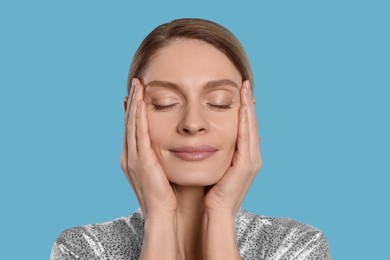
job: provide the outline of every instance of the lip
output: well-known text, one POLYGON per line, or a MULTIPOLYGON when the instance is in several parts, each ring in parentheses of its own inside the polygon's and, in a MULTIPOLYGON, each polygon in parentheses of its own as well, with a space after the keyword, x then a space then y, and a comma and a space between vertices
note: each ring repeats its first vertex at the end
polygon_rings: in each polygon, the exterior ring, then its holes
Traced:
POLYGON ((182 160, 189 161, 198 161, 206 159, 214 155, 214 154, 219 150, 214 147, 206 145, 201 145, 197 146, 184 146, 171 149, 169 151, 173 153, 176 157, 182 160))

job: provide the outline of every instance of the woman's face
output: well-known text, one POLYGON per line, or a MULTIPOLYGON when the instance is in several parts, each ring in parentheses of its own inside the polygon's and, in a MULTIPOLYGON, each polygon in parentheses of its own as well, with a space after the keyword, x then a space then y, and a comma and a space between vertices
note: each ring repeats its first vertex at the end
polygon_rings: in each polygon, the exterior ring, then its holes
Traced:
POLYGON ((145 89, 144 99, 146 103, 150 137, 152 146, 169 181, 176 184, 188 186, 207 186, 217 183, 231 165, 232 159, 236 149, 236 145, 238 125, 238 113, 240 105, 240 90, 242 82, 241 75, 228 58, 220 51, 211 45, 204 42, 195 40, 179 39, 172 42, 157 53, 149 63, 142 78, 145 89))

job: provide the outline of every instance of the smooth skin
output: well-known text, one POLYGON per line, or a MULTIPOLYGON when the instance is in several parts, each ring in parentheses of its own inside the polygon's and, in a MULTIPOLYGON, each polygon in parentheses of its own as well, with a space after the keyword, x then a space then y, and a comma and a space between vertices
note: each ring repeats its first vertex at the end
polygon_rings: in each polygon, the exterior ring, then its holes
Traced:
POLYGON ((246 194, 262 165, 262 161, 259 147, 260 143, 253 99, 248 79, 243 82, 239 73, 224 54, 209 44, 193 40, 177 40, 160 50, 158 54, 150 63, 142 80, 134 79, 130 94, 125 102, 125 139, 120 164, 136 195, 145 219, 145 234, 140 259, 241 259, 236 241, 234 218, 246 194), (196 162, 180 161, 169 152, 171 142, 178 145, 195 144, 208 144, 218 148, 218 152, 212 157, 196 162), (227 79, 235 82, 238 88, 222 85, 205 90, 205 83, 221 79, 227 79), (147 84, 156 80, 161 80, 175 83, 177 89, 162 87, 151 87, 147 84), (164 110, 156 110, 156 105, 162 106, 164 110), (160 126, 157 130, 157 122, 160 126))

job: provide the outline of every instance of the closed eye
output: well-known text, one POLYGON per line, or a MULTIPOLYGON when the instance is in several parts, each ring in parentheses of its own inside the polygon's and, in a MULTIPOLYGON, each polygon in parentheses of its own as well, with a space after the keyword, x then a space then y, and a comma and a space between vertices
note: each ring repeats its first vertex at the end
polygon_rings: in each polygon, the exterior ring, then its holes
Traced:
POLYGON ((153 110, 158 111, 165 111, 169 110, 169 109, 174 107, 177 104, 175 103, 173 104, 163 106, 154 104, 153 105, 153 110))
MULTIPOLYGON (((222 111, 227 110, 232 108, 233 107, 229 104, 230 105, 217 105, 209 103, 207 103, 207 105, 208 107, 218 111, 222 111)), ((176 103, 173 104, 165 105, 164 106, 160 105, 153 104, 153 110, 158 111, 167 111, 171 109, 172 108, 178 104, 176 103)))
POLYGON ((213 109, 221 111, 230 109, 232 108, 230 104, 228 105, 217 105, 209 103, 207 104, 208 106, 209 107, 213 109))

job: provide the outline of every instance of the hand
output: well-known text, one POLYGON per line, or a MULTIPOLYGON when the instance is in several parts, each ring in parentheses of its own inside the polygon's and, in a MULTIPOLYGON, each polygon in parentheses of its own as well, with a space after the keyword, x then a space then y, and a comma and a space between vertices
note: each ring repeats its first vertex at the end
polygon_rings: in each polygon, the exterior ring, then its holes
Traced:
POLYGON ((258 135, 258 128, 249 80, 245 80, 241 88, 241 105, 239 113, 238 133, 237 144, 237 149, 233 158, 233 163, 219 182, 212 187, 207 193, 205 197, 205 212, 221 214, 228 214, 234 218, 245 196, 262 165, 262 160, 260 152, 260 139, 258 135))
POLYGON ((146 113, 146 106, 143 100, 143 87, 138 79, 133 79, 131 92, 128 98, 125 121, 125 132, 124 145, 120 161, 120 165, 136 195, 145 219, 149 216, 174 216, 177 206, 176 196, 162 168, 159 163, 155 154, 151 146, 148 129, 148 125, 146 113))

